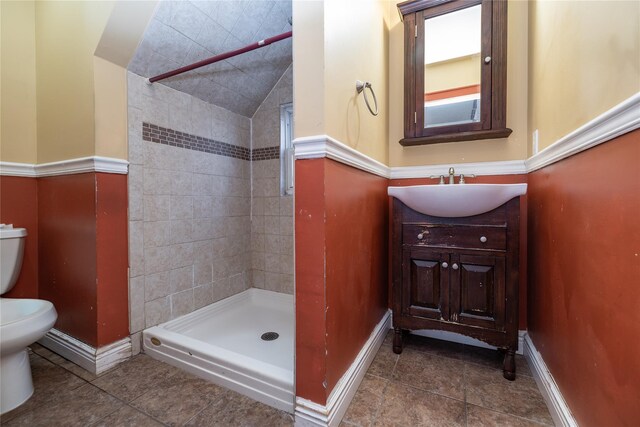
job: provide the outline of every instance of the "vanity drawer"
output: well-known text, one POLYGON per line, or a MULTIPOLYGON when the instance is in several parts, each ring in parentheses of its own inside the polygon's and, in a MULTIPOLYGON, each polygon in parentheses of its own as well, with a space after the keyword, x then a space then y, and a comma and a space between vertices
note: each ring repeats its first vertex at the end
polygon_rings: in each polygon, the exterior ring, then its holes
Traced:
POLYGON ((506 227, 484 226, 442 225, 430 224, 405 224, 403 227, 403 244, 433 246, 495 250, 506 250, 506 227))

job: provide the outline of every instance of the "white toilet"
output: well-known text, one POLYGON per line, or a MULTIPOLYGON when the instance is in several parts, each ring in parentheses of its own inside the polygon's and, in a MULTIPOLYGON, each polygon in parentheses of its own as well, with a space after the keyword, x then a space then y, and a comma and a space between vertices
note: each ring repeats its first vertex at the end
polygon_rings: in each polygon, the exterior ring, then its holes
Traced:
MULTIPOLYGON (((0 298, 0 414, 3 414, 23 404, 30 398, 34 391, 27 347, 44 336, 53 326, 57 318, 57 313, 52 303, 46 300, 5 298, 0 298)), ((0 295, 9 291, 18 279, 22 263, 24 248, 24 241, 27 234, 26 229, 20 228, 14 228, 10 225, 0 224, 0 277, 0 295)))

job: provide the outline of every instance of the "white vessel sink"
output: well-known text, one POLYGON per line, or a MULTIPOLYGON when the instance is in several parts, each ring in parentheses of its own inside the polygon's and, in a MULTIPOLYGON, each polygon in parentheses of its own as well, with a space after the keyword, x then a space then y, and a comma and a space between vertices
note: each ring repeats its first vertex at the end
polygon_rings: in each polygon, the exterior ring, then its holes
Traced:
POLYGON ((492 210, 500 206, 516 196, 525 195, 527 188, 526 182, 519 184, 461 184, 427 185, 388 187, 388 194, 397 198, 413 210, 428 215, 442 217, 463 217, 481 214, 492 210))

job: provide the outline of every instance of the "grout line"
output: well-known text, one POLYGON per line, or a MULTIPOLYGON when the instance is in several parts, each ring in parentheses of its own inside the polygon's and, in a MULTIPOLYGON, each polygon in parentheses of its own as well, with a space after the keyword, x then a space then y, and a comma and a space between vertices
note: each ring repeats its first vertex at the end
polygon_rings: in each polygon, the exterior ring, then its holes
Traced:
POLYGON ((457 398, 442 394, 437 392, 424 389, 415 386, 410 384, 405 383, 399 380, 392 380, 392 381, 404 386, 423 392, 439 396, 448 399, 456 401, 465 404, 464 396, 462 400, 457 398))
POLYGON ((522 420, 528 421, 536 424, 542 426, 546 426, 553 427, 553 424, 545 424, 545 423, 528 418, 520 416, 515 414, 502 411, 487 407, 471 403, 469 403, 466 405, 474 406, 482 409, 501 414, 516 418, 522 420))

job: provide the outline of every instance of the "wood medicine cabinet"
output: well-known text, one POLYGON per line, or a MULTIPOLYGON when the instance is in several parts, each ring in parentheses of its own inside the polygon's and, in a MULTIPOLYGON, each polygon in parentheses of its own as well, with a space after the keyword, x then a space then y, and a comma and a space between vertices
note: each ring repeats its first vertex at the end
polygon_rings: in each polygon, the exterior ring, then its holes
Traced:
POLYGON ((405 146, 507 137, 512 131, 506 127, 506 74, 507 0, 413 0, 397 4, 404 23, 404 137, 399 143, 405 146))

